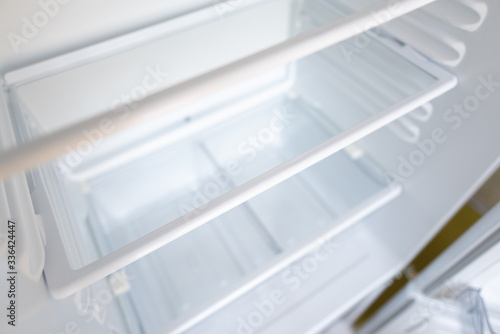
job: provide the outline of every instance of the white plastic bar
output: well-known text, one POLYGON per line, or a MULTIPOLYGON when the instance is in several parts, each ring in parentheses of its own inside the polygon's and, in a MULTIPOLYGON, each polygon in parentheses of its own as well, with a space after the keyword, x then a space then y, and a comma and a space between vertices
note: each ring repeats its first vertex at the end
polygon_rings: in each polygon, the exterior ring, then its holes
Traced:
MULTIPOLYGON (((142 100, 137 108, 133 110, 125 117, 115 111, 111 111, 22 145, 0 154, 0 179, 52 160, 68 152, 68 146, 75 150, 81 142, 89 142, 84 132, 99 128, 103 120, 114 125, 114 132, 121 131, 130 127, 186 105, 193 101, 204 97, 261 73, 297 60, 377 26, 421 7, 435 0, 390 0, 385 1, 307 33, 302 34, 277 45, 255 54, 150 96, 142 100)), ((107 135, 112 134, 108 132, 101 135, 107 135)))

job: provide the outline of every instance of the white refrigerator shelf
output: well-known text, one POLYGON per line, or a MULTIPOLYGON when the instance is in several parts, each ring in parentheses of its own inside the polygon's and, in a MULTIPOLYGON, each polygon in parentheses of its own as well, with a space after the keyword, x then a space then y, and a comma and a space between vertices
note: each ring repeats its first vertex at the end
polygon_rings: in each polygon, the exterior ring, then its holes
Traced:
MULTIPOLYGON (((25 140, 38 139, 12 155, 2 155, 2 161, 16 170, 30 166, 38 157, 53 158, 82 139, 81 135, 108 116, 121 129, 136 126, 107 138, 75 166, 67 165, 68 155, 33 172, 32 192, 36 205, 49 207, 42 216, 47 239, 45 275, 50 289, 55 298, 63 298, 124 267, 140 276, 154 270, 156 279, 148 289, 156 285, 174 302, 161 305, 173 319, 218 296, 225 296, 211 311, 226 304, 314 249, 317 237, 331 238, 395 198, 401 191, 355 143, 451 89, 457 81, 453 76, 395 43, 372 36, 372 47, 362 51, 348 67, 341 45, 326 47, 353 36, 353 26, 358 27, 388 6, 383 3, 296 36, 294 22, 284 20, 264 51, 251 48, 243 50, 251 56, 239 54, 223 59, 227 64, 207 61, 202 68, 182 72, 181 77, 195 76, 185 83, 162 82, 166 89, 139 100, 123 123, 113 109, 95 117, 93 111, 106 109, 123 87, 107 89, 113 83, 135 83, 144 69, 151 76, 151 58, 138 56, 154 49, 162 51, 157 57, 167 56, 178 44, 175 35, 86 63, 79 53, 66 67, 56 68, 50 61, 39 65, 49 74, 26 78, 21 70, 8 76, 12 85, 9 96, 25 140), (187 280, 182 263, 190 263, 206 281, 204 286, 195 275, 187 280), (75 107, 77 119, 64 116, 69 107, 75 107), (156 116, 151 120, 140 121, 148 112, 156 116), (209 260, 220 267, 207 266, 209 260), (36 156, 29 154, 37 146, 36 156), (168 268, 158 273, 158 266, 168 268), (134 71, 126 72, 132 63, 134 71)), ((206 36, 202 31, 220 23, 210 21, 179 32, 186 43, 194 45, 206 36)), ((233 14, 234 22, 247 23, 260 14, 263 6, 233 14)), ((401 15, 428 2, 405 1, 401 15)), ((216 35, 208 42, 225 49, 216 35)), ((139 292, 132 290, 134 302, 140 304, 139 292)), ((166 324, 151 322, 151 326, 161 327, 166 324)), ((284 9, 278 6, 268 12, 284 9)))

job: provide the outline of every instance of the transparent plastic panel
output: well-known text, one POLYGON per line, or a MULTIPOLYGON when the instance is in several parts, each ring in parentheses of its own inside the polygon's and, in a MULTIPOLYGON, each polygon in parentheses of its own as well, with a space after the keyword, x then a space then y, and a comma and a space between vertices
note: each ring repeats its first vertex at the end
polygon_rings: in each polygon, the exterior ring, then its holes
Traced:
MULTIPOLYGON (((194 103, 181 111, 189 117, 177 119, 170 114, 100 141, 86 150, 71 153, 56 162, 44 172, 53 194, 52 199, 62 211, 58 223, 72 268, 78 269, 185 215, 186 219, 202 205, 323 143, 344 130, 396 104, 408 99, 437 82, 436 77, 402 54, 399 47, 370 34, 370 44, 360 52, 346 58, 345 45, 355 43, 355 39, 336 45, 284 67, 276 69, 194 103)), ((333 220, 342 218, 345 214, 388 186, 388 179, 373 160, 353 144, 345 150, 313 166, 294 178, 287 180, 246 203, 239 215, 249 221, 246 234, 237 229, 226 239, 248 237, 248 243, 234 243, 231 252, 254 254, 253 245, 262 244, 262 253, 244 260, 246 267, 253 268, 270 257, 273 252, 291 249, 302 241, 318 233, 333 220)), ((112 78, 123 65, 119 64, 101 72, 104 81, 112 78)), ((69 80, 67 86, 75 90, 72 94, 86 93, 69 80)), ((89 75, 80 74, 81 81, 93 81, 94 73, 89 70, 89 75)), ((310 9, 309 16, 328 13, 330 6, 325 6, 323 12, 310 9)), ((30 98, 23 96, 29 89, 17 96, 25 103, 30 98)), ((26 104, 25 114, 29 115, 31 108, 26 104)), ((95 130, 89 130, 89 136, 97 135, 95 130)), ((52 77, 36 83, 41 85, 52 77)))
MULTIPOLYGON (((76 181, 86 191, 82 198, 88 207, 87 228, 100 240, 99 257, 108 254, 175 219, 191 213, 199 207, 225 193, 323 142, 336 134, 333 124, 293 93, 285 93, 239 114, 231 119, 195 135, 119 166, 76 181)), ((232 253, 246 252, 258 257, 249 259, 251 265, 260 263, 269 258, 269 252, 289 249, 309 237, 313 236, 323 228, 387 186, 387 181, 379 171, 363 165, 362 161, 354 161, 346 152, 341 152, 310 168, 296 177, 289 179, 247 202, 241 210, 231 211, 228 219, 225 214, 219 218, 230 226, 238 223, 238 228, 227 239, 244 238, 250 246, 248 250, 240 249, 245 243, 236 243, 232 253)))
MULTIPOLYGON (((322 163, 322 169, 304 172, 263 193, 130 265, 124 269, 129 280, 130 288, 126 293, 137 310, 138 319, 147 334, 160 332, 177 320, 199 311, 243 286, 253 286, 258 284, 260 274, 273 269, 277 261, 292 265, 287 253, 296 251, 312 240, 315 247, 319 247, 321 238, 314 239, 343 222, 327 203, 348 205, 345 200, 334 203, 335 198, 328 198, 329 193, 337 197, 341 195, 340 191, 352 186, 351 196, 359 190, 354 203, 359 205, 368 204, 385 186, 368 175, 358 165, 347 158, 345 153, 339 152, 322 163), (329 182, 325 185, 307 185, 305 181, 316 177, 338 184, 336 189, 327 189, 329 182), (353 183, 345 178, 344 171, 350 176, 360 178, 353 183), (326 174, 318 174, 324 169, 329 169, 326 174)), ((366 250, 351 244, 351 238, 345 237, 345 245, 350 245, 347 252, 350 257, 339 261, 337 254, 331 261, 341 263, 341 267, 333 266, 333 271, 316 275, 326 281, 344 272, 346 268, 360 263, 366 250)), ((140 225, 123 224, 122 230, 131 231, 132 235, 143 233, 140 225)), ((122 236, 115 234, 102 241, 116 240, 123 241, 122 236)), ((335 246, 337 242, 330 242, 325 247, 335 246)))

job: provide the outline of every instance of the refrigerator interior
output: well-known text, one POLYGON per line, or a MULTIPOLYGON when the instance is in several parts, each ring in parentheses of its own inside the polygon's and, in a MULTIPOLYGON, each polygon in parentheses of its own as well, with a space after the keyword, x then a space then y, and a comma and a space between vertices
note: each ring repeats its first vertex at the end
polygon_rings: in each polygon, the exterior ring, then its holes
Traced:
MULTIPOLYGON (((42 182, 47 189, 66 254, 73 268, 80 268, 128 244, 181 216, 195 213, 197 207, 299 155, 363 120, 415 95, 435 83, 438 78, 418 64, 425 61, 389 37, 371 36, 370 46, 355 58, 347 58, 345 44, 337 45, 281 68, 276 69, 190 105, 181 111, 107 138, 87 154, 69 155, 43 168, 28 180, 32 191, 42 182)), ((284 268, 313 250, 318 238, 336 234, 336 227, 357 223, 399 196, 402 190, 391 178, 378 159, 362 146, 352 145, 129 266, 107 281, 117 298, 112 304, 125 331, 153 333, 177 326, 218 301, 264 281, 265 276, 284 268), (111 281, 125 277, 118 286, 111 281)), ((117 51, 110 55, 75 59, 68 68, 59 68, 40 78, 23 79, 23 71, 11 72, 10 79, 18 82, 9 93, 20 137, 25 140, 53 131, 111 108, 124 113, 135 104, 134 96, 147 95, 343 16, 350 9, 342 2, 277 0, 251 4, 219 17, 205 18, 214 9, 198 11, 177 19, 170 32, 148 43, 117 51), (252 30, 254 36, 233 47, 241 32, 252 30), (157 81, 150 90, 144 83, 145 76, 157 81), (127 101, 121 97, 124 91, 133 98, 127 101)), ((432 104, 426 104, 382 130, 389 141, 414 142, 420 135, 414 121, 425 122, 433 113, 432 104)), ((321 286, 350 266, 362 266, 372 244, 365 242, 366 249, 346 248, 335 270, 323 270, 315 278, 314 285, 321 286)), ((352 240, 365 240, 365 232, 356 231, 344 236, 346 245, 352 240)))

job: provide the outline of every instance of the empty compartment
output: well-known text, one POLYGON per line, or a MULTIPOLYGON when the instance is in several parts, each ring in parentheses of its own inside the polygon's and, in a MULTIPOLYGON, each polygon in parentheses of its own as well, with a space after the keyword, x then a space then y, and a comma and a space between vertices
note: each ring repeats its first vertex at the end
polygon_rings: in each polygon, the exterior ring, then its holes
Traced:
MULTIPOLYGON (((345 48, 352 40, 336 45, 286 66, 280 67, 199 101, 181 110, 97 142, 88 153, 72 152, 45 170, 46 181, 51 183, 52 198, 64 211, 57 222, 72 268, 80 268, 126 245, 180 217, 187 220, 201 206, 237 187, 314 148, 346 129, 397 104, 403 103, 438 82, 439 78, 420 64, 422 60, 408 59, 402 47, 370 35, 370 45, 350 58, 346 57, 345 48)), ((287 23, 274 22, 272 27, 282 32, 282 39, 341 17, 341 13, 328 2, 315 3, 307 1, 291 6, 292 2, 279 0, 247 7, 231 15, 227 22, 201 22, 191 28, 167 34, 160 40, 21 85, 14 90, 15 104, 28 120, 32 136, 52 131, 106 108, 114 108, 126 117, 128 108, 134 108, 134 93, 146 89, 131 82, 150 83, 157 79, 154 91, 172 84, 160 66, 146 67, 171 52, 177 38, 194 47, 201 38, 217 43, 218 37, 204 32, 220 25, 240 27, 240 20, 248 23, 252 17, 286 8, 287 23), (159 59, 153 61, 139 56, 152 54, 159 59), (147 75, 138 81, 140 71, 147 75)), ((246 243, 225 242, 234 254, 247 254, 235 262, 248 270, 264 263, 276 253, 290 249, 319 232, 388 187, 388 178, 366 154, 351 147, 345 152, 339 152, 245 203, 239 210, 241 229, 217 228, 225 232, 212 232, 221 222, 212 221, 206 228, 208 239, 225 234, 227 241, 246 237, 246 243)), ((214 61, 195 71, 201 73, 223 63, 214 61)), ((226 217, 226 226, 234 226, 234 221, 226 217)), ((194 75, 192 71, 183 73, 182 78, 194 75)), ((175 60, 184 66, 192 62, 175 60)), ((89 130, 89 136, 97 134, 89 130)))
MULTIPOLYGON (((203 206, 281 166, 289 164, 355 125, 392 108, 418 106, 422 92, 443 91, 446 83, 438 69, 410 53, 402 46, 371 34, 369 46, 351 54, 352 39, 287 65, 279 67, 136 127, 94 142, 88 150, 77 150, 40 169, 54 207, 57 227, 72 270, 83 268, 178 219, 189 221, 203 206)), ((125 309, 135 309, 145 332, 149 333, 209 302, 225 296, 255 274, 273 270, 277 260, 292 261, 287 255, 304 249, 310 240, 336 228, 355 223, 397 196, 400 190, 369 155, 353 144, 240 204, 127 267, 133 287, 121 301, 130 305, 125 309), (160 311, 164 318, 151 316, 160 311)), ((14 107, 25 123, 25 137, 30 138, 55 131, 104 111, 114 110, 125 118, 130 110, 137 107, 143 97, 283 41, 291 37, 342 17, 344 8, 327 1, 276 1, 254 2, 235 9, 222 18, 207 8, 164 25, 165 31, 146 43, 132 43, 130 48, 104 56, 76 59, 69 68, 54 69, 45 76, 20 83, 10 92, 14 107)), ((100 136, 96 129, 89 129, 88 136, 100 136)), ((406 123, 394 123, 401 128, 406 123)))

